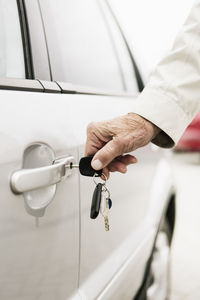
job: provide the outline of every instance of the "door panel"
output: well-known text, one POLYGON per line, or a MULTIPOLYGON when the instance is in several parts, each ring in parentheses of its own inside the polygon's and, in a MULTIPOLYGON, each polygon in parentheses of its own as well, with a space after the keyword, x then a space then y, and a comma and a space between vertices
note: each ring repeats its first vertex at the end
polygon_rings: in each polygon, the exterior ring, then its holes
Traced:
POLYGON ((24 150, 32 143, 41 142, 47 144, 54 152, 56 158, 65 155, 72 155, 77 161, 77 141, 73 125, 67 116, 70 112, 70 105, 66 102, 61 103, 60 95, 54 95, 38 93, 7 91, 0 91, 0 102, 1 106, 0 117, 0 136, 1 140, 0 155, 0 187, 1 191, 0 230, 0 267, 0 298, 5 300, 9 299, 22 300, 32 299, 51 300, 63 300, 68 298, 77 290, 78 280, 79 248, 79 189, 78 172, 74 173, 64 181, 58 184, 54 200, 47 208, 44 216, 38 220, 40 225, 36 226, 35 218, 28 214, 25 209, 23 195, 13 195, 10 188, 10 177, 13 172, 22 168, 22 163, 24 150))
POLYGON ((147 217, 149 196, 159 154, 152 152, 148 147, 135 152, 140 162, 130 167, 127 175, 113 174, 108 184, 113 202, 110 218, 110 232, 105 232, 103 220, 100 215, 96 221, 89 218, 90 208, 94 184, 92 178, 79 177, 78 170, 74 170, 71 176, 64 181, 58 184, 55 198, 46 210, 44 217, 40 219, 38 228, 36 227, 34 218, 25 212, 23 196, 13 194, 9 186, 11 174, 15 171, 21 169, 24 150, 32 143, 41 142, 50 146, 53 150, 56 157, 72 155, 78 163, 80 157, 84 155, 84 145, 86 137, 86 128, 89 122, 96 120, 104 120, 130 112, 134 99, 115 97, 71 94, 52 94, 10 91, 0 91, 1 106, 0 117, 0 136, 2 141, 0 151, 0 179, 2 208, 0 212, 1 227, 0 290, 1 299, 55 299, 62 300, 72 297, 79 297, 79 292, 88 299, 93 299, 107 290, 106 298, 117 299, 116 294, 123 295, 123 299, 130 299, 125 287, 132 286, 130 292, 135 293, 141 281, 146 261, 149 255, 155 233, 155 229, 147 217), (133 274, 126 278, 125 274, 133 274))
POLYGON ((89 218, 92 195, 95 186, 88 185, 91 180, 87 178, 81 178, 80 182, 81 208, 81 254, 80 277, 80 287, 83 291, 87 299, 93 299, 93 297, 103 293, 102 299, 130 299, 133 297, 141 283, 144 268, 151 251, 156 229, 149 221, 148 216, 148 212, 150 201, 151 190, 157 163, 157 158, 152 154, 150 149, 146 148, 138 151, 134 154, 139 158, 139 163, 128 168, 128 173, 125 175, 112 173, 107 185, 111 193, 111 197, 113 204, 109 215, 110 228, 110 232, 105 232, 103 216, 99 215, 98 219, 94 220, 89 218), (105 295, 104 289, 108 284, 110 285, 107 291, 109 297, 105 295), (120 277, 117 283, 117 288, 115 285, 115 277, 120 277))
MULTIPOLYGON (((81 233, 80 286, 79 288, 86 299, 93 299, 97 297, 104 299, 130 299, 135 293, 141 282, 146 262, 150 254, 155 234, 155 227, 149 222, 148 213, 152 184, 156 170, 158 160, 161 155, 159 152, 153 152, 149 146, 134 152, 134 153, 139 160, 138 164, 129 167, 129 172, 125 175, 113 173, 108 182, 108 187, 111 192, 111 197, 113 204, 110 214, 110 232, 105 232, 103 219, 100 214, 96 220, 91 220, 89 216, 93 191, 95 186, 91 178, 81 177, 80 182, 81 222, 81 233), (127 293, 127 286, 129 289, 127 293)), ((84 117, 80 121, 80 129, 85 129, 88 122, 94 120, 105 120, 120 115, 122 115, 132 110, 133 98, 128 99, 116 97, 84 96, 75 96, 83 99, 78 105, 79 109, 84 117)), ((84 148, 82 145, 79 149, 80 157, 84 154, 84 148)), ((81 130, 81 134, 85 135, 84 131, 81 130)))

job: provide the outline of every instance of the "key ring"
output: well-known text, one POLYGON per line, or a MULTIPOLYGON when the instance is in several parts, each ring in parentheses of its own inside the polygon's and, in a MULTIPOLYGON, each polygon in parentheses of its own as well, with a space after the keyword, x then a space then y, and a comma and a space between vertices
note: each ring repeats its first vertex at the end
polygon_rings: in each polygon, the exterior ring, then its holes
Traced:
POLYGON ((106 186, 105 183, 103 186, 104 192, 107 192, 107 197, 109 200, 110 196, 110 192, 106 186))
MULTIPOLYGON (((110 198, 110 192, 106 186, 107 178, 105 174, 103 172, 102 174, 105 180, 106 181, 102 181, 104 182, 100 184, 102 184, 102 191, 107 192, 108 196, 107 194, 107 198, 110 198)), ((93 177, 93 180, 96 185, 98 184, 95 179, 95 178, 99 177, 97 178, 101 178, 98 176, 96 176, 96 173, 93 177)))
MULTIPOLYGON (((105 180, 102 184, 104 187, 106 184, 107 178, 105 174, 103 173, 100 175, 103 176, 105 180)), ((95 174, 94 173, 93 180, 96 185, 98 184, 95 179, 95 178, 99 177, 97 178, 101 178, 95 174)), ((102 180, 103 180, 103 179, 102 178, 102 180)), ((106 189, 107 191, 107 188, 106 189)))

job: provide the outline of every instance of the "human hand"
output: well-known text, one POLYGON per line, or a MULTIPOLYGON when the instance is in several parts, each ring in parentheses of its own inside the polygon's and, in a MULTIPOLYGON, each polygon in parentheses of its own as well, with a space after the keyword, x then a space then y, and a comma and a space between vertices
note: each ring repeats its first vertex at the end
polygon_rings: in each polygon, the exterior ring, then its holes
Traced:
POLYGON ((137 159, 132 155, 126 153, 130 152, 138 148, 147 145, 159 132, 161 130, 149 121, 134 113, 129 113, 127 115, 115 118, 111 120, 103 122, 93 122, 88 125, 87 132, 87 138, 85 152, 86 155, 94 155, 92 162, 92 167, 97 170, 102 169, 107 178, 109 177, 109 173, 117 171, 122 173, 126 173, 128 164, 132 164, 137 162, 137 159))

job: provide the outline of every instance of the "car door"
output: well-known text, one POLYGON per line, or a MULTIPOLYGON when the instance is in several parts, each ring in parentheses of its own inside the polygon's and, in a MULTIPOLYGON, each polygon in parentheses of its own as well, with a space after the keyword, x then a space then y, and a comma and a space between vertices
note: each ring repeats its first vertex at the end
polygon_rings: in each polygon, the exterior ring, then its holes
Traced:
POLYGON ((0 131, 2 143, 0 152, 1 192, 1 246, 0 294, 2 299, 92 299, 130 299, 136 292, 141 283, 146 262, 150 254, 156 230, 148 217, 148 206, 150 202, 151 188, 159 154, 151 151, 148 147, 135 152, 141 164, 130 167, 127 175, 113 174, 108 184, 113 202, 113 206, 110 216, 111 232, 105 232, 102 217, 94 221, 89 218, 92 194, 95 186, 91 178, 80 177, 77 171, 64 167, 72 161, 78 162, 84 154, 87 125, 90 121, 108 119, 131 111, 133 102, 137 93, 137 86, 134 81, 135 93, 124 71, 124 60, 120 58, 116 41, 100 1, 61 0, 57 1, 43 0, 37 1, 27 0, 11 1, 1 0, 2 23, 0 27, 1 32, 0 61, 1 70, 0 89, 0 131), (128 94, 130 87, 132 94, 128 94))
MULTIPOLYGON (((132 110, 132 104, 138 93, 138 89, 132 68, 124 66, 124 61, 131 63, 131 59, 126 57, 125 60, 120 57, 119 46, 120 41, 112 34, 109 18, 111 17, 109 12, 105 14, 105 8, 100 1, 58 0, 60 1, 39 0, 46 34, 49 58, 53 80, 57 81, 62 90, 61 98, 67 102, 72 101, 75 109, 73 116, 66 113, 68 118, 72 118, 77 127, 76 135, 79 147, 79 158, 84 156, 84 148, 87 124, 92 121, 105 120, 124 114, 132 110), (133 87, 130 83, 131 71, 132 75, 133 87)), ((105 233, 103 217, 99 216, 95 221, 89 218, 92 195, 95 186, 91 178, 80 177, 80 251, 79 292, 83 299, 131 299, 135 294, 142 281, 145 265, 150 254, 156 230, 149 218, 148 209, 151 199, 152 185, 160 153, 152 151, 150 146, 135 152, 140 161, 139 165, 130 166, 127 175, 113 174, 108 184, 113 202, 113 206, 110 215, 110 231, 105 233)), ((129 55, 128 50, 122 45, 123 50, 129 55)))
POLYGON ((0 200, 1 204, 0 219, 0 298, 5 300, 10 299, 28 300, 35 299, 64 299, 69 298, 77 291, 78 285, 79 251, 79 187, 78 172, 73 172, 59 183, 61 174, 59 169, 62 165, 58 158, 66 159, 72 156, 76 161, 78 158, 78 147, 76 137, 76 128, 65 114, 73 115, 71 108, 73 104, 59 98, 58 87, 52 88, 52 94, 44 94, 44 88, 39 81, 25 79, 26 75, 30 77, 30 64, 24 59, 27 49, 23 49, 23 44, 26 32, 20 26, 20 22, 25 22, 23 7, 14 0, 7 1, 1 0, 0 5, 0 108, 0 136, 1 140, 0 153, 0 200), (47 177, 43 177, 42 172, 46 172, 47 177), (35 183, 37 188, 33 191, 35 183), (59 178, 56 179, 56 171, 59 178), (33 176, 31 181, 29 175, 33 176))

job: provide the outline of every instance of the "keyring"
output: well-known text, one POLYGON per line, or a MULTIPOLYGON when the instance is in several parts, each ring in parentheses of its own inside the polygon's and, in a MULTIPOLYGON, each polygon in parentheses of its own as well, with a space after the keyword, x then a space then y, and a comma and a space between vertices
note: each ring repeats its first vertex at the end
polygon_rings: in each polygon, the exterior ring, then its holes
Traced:
POLYGON ((103 185, 104 192, 107 192, 107 197, 109 200, 110 196, 110 192, 106 186, 106 181, 103 185))
MULTIPOLYGON (((105 186, 107 179, 106 175, 103 173, 100 175, 103 176, 105 180, 105 182, 104 180, 102 184, 105 186)), ((96 178, 101 178, 95 174, 94 173, 93 180, 96 185, 98 184, 95 179, 96 178)), ((102 178, 102 180, 103 180, 103 179, 102 178)))

